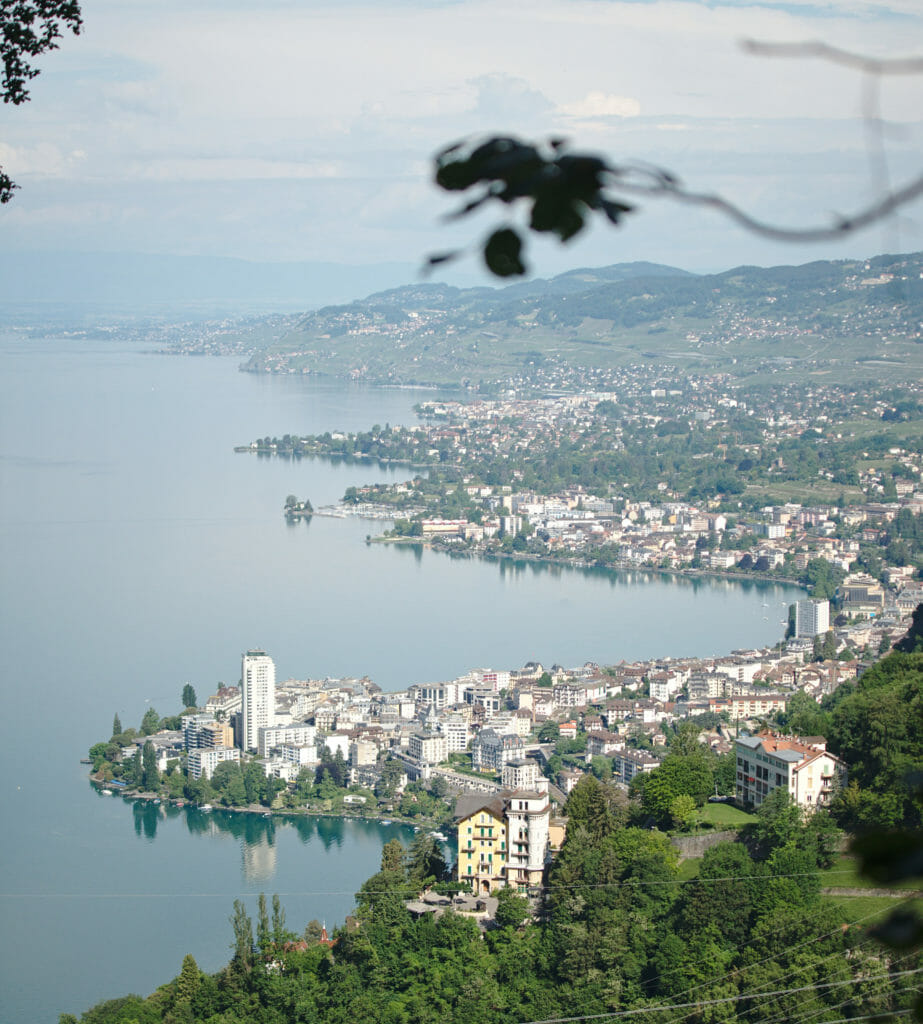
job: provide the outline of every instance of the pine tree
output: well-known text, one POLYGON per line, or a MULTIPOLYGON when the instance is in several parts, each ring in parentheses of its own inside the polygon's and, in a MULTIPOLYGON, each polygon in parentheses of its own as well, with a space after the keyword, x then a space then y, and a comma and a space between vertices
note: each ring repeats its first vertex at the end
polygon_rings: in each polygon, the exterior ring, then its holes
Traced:
POLYGON ((116 713, 113 718, 112 733, 113 737, 121 735, 123 731, 119 715, 116 713))
POLYGON ((257 944, 262 953, 266 953, 271 944, 271 938, 270 925, 266 897, 264 893, 260 893, 258 897, 257 944))
POLYGON ((243 970, 249 970, 252 965, 253 957, 253 939, 252 922, 241 899, 234 899, 234 912, 231 919, 234 934, 234 949, 233 964, 243 970))
POLYGON ((200 972, 194 957, 187 953, 183 960, 180 974, 177 981, 175 1004, 190 1004, 194 998, 200 984, 200 972))

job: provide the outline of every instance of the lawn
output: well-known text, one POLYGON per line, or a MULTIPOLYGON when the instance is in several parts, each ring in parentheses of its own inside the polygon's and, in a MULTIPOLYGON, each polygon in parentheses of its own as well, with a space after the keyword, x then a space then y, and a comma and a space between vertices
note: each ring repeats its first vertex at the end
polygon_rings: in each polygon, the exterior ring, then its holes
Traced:
POLYGON ((697 876, 701 866, 701 858, 687 858, 680 862, 677 868, 677 878, 683 881, 687 881, 697 876))
POLYGON ((718 803, 707 803, 697 811, 696 820, 698 824, 708 823, 716 827, 723 827, 738 828, 756 821, 756 816, 745 812, 730 804, 718 803))
POLYGON ((916 890, 920 888, 919 883, 914 879, 888 883, 878 883, 859 874, 857 862, 854 858, 846 854, 840 854, 832 866, 820 873, 821 885, 825 887, 842 888, 879 888, 916 890))
POLYGON ((824 896, 823 899, 839 911, 844 922, 857 923, 864 925, 870 924, 883 917, 898 906, 901 901, 885 897, 844 897, 824 896))

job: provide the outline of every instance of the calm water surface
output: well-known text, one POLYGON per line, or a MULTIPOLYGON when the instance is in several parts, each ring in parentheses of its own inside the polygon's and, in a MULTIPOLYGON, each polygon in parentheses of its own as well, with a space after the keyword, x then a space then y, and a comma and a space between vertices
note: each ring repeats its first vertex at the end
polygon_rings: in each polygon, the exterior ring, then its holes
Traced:
POLYGON ((386 690, 454 676, 476 666, 515 667, 530 659, 567 664, 667 654, 712 654, 777 640, 791 588, 655 579, 525 564, 491 563, 363 543, 381 524, 321 518, 289 527, 280 512, 288 492, 320 504, 334 502, 350 484, 408 477, 406 468, 258 458, 231 450, 259 436, 364 429, 375 423, 412 423, 411 406, 425 394, 240 374, 236 360, 162 357, 121 342, 47 342, 0 336, 0 641, 4 654, 0 805, 4 829, 0 891, 0 1022, 54 1021, 60 1011, 80 1012, 99 999, 135 991, 145 994, 177 973, 186 951, 211 971, 229 958, 231 901, 262 892, 283 894, 290 927, 300 930, 311 917, 341 923, 361 882, 377 868, 382 844, 401 830, 367 823, 309 819, 268 819, 140 807, 92 792, 79 761, 91 743, 107 735, 115 711, 125 725, 137 723, 148 706, 173 714, 186 680, 203 700, 222 681, 237 683, 241 650, 262 645, 275 657, 278 678, 367 673, 386 690))

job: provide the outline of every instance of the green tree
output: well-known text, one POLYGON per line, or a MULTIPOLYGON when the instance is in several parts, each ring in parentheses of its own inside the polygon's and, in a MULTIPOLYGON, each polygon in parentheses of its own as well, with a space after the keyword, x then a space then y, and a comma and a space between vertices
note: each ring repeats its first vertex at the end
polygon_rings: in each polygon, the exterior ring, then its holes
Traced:
POLYGON ((148 792, 154 792, 159 788, 160 774, 157 765, 156 751, 152 743, 148 740, 144 744, 142 752, 141 787, 148 792))
POLYGON ((842 685, 832 697, 831 723, 828 736, 830 748, 850 766, 851 776, 849 791, 835 801, 835 810, 842 825, 847 828, 890 827, 921 828, 923 820, 913 784, 914 773, 919 771, 920 753, 923 748, 923 652, 908 654, 896 650, 866 671, 855 683, 842 685))
POLYGON ((198 992, 201 981, 201 973, 194 958, 191 954, 186 954, 183 960, 180 974, 177 980, 174 1003, 174 1007, 190 1007, 198 992))
POLYGON ((234 951, 232 963, 240 970, 249 970, 253 961, 253 935, 252 922, 242 901, 235 898, 233 906, 233 913, 231 920, 234 936, 232 947, 234 951))
POLYGON ((688 755, 669 755, 661 764, 648 774, 641 797, 643 810, 654 817, 660 824, 669 824, 671 817, 671 805, 676 796, 685 795, 692 797, 697 807, 701 806, 713 791, 714 777, 709 754, 701 746, 699 752, 688 755))
POLYGON ((731 796, 735 795, 736 781, 736 753, 732 750, 728 753, 715 757, 713 762, 714 768, 714 774, 715 792, 720 795, 731 796))
POLYGON ((122 727, 119 715, 116 713, 113 718, 112 733, 112 737, 120 736, 122 733, 122 727))
POLYGON ((507 886, 501 889, 496 893, 497 903, 497 909, 495 915, 495 921, 498 927, 518 927, 530 917, 529 900, 517 894, 515 890, 507 886))
POLYGON ((414 837, 405 859, 407 878, 413 887, 420 888, 447 879, 448 869, 440 844, 431 836, 421 832, 414 837))
POLYGON ((183 708, 192 708, 197 707, 197 699, 196 692, 193 686, 187 682, 182 689, 181 701, 183 708))
POLYGON ((398 838, 387 841, 382 850, 381 863, 381 872, 392 872, 403 871, 404 867, 406 852, 405 848, 398 838))
POLYGON ((258 894, 257 909, 257 919, 256 942, 264 956, 271 946, 272 938, 269 915, 266 897, 264 893, 258 894))
POLYGON ((821 648, 821 655, 823 660, 835 660, 837 651, 837 643, 833 631, 829 629, 824 636, 821 648))
POLYGON ((671 800, 669 809, 670 817, 675 828, 686 830, 690 828, 694 822, 696 813, 696 803, 694 798, 687 794, 679 794, 671 800))
POLYGON ((614 788, 601 782, 593 775, 584 775, 569 794, 565 809, 569 827, 582 828, 593 841, 608 835, 625 822, 627 815, 627 806, 622 793, 614 788))
POLYGON ((145 713, 142 719, 140 730, 141 735, 146 736, 150 735, 158 731, 160 721, 160 717, 154 708, 150 707, 145 713))
POLYGON ((278 894, 274 894, 272 900, 272 937, 274 945, 280 949, 290 937, 290 933, 286 931, 285 924, 286 918, 285 911, 278 894))
POLYGON ((757 812, 757 821, 752 827, 752 834, 758 845, 764 860, 772 851, 795 841, 803 829, 804 823, 801 809, 790 797, 786 789, 780 787, 775 789, 764 799, 757 812))
POLYGON ((403 769, 398 761, 389 757, 382 766, 379 781, 376 785, 376 796, 385 799, 393 799, 404 773, 403 769))

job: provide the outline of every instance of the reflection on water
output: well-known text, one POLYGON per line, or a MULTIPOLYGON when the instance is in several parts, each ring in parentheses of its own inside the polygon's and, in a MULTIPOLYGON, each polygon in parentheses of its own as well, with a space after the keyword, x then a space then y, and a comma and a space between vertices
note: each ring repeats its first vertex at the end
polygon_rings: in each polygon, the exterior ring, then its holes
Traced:
POLYGON ((192 836, 211 839, 215 838, 235 841, 240 845, 243 877, 249 883, 266 883, 275 876, 277 869, 277 830, 290 828, 305 846, 317 845, 325 852, 345 853, 358 840, 371 840, 382 844, 397 834, 407 842, 410 827, 399 825, 382 825, 379 821, 319 815, 275 815, 216 809, 207 810, 191 805, 181 806, 165 803, 125 798, 131 805, 132 823, 136 837, 152 843, 157 836, 158 826, 163 822, 180 820, 192 836))
POLYGON ((242 864, 244 877, 249 883, 264 882, 272 879, 275 875, 277 863, 277 852, 274 843, 267 838, 255 843, 244 840, 242 844, 242 864))
POLYGON ((160 816, 160 805, 149 801, 134 801, 132 808, 134 828, 137 835, 151 841, 156 837, 157 826, 160 816))

